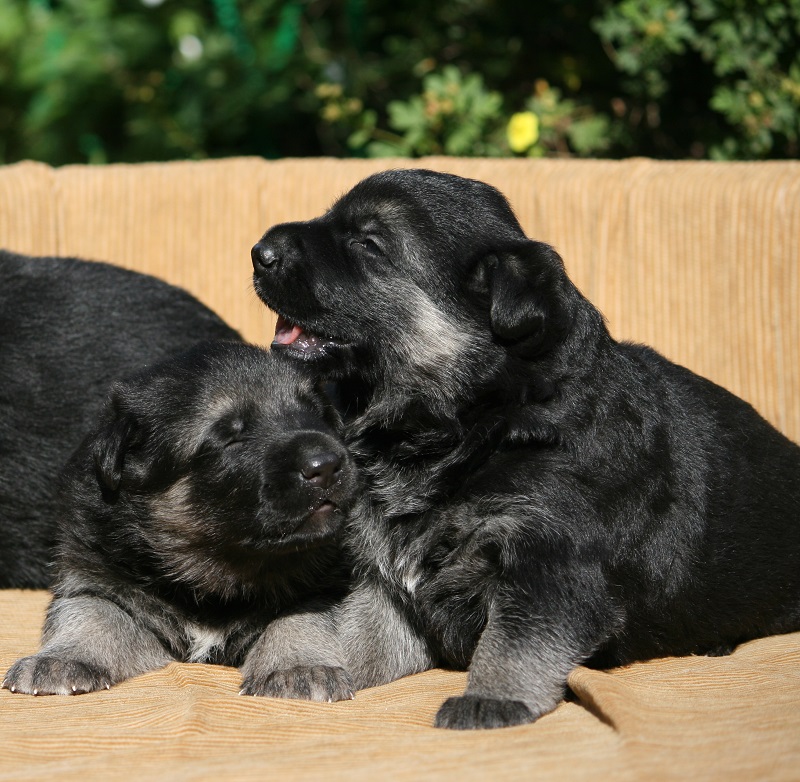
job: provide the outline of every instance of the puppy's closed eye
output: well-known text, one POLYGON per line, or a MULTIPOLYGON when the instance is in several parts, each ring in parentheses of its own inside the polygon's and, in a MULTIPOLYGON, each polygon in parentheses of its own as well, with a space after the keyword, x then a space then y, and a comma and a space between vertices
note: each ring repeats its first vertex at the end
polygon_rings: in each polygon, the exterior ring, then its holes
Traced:
POLYGON ((382 255, 382 247, 377 239, 370 236, 359 236, 350 239, 348 244, 351 249, 355 249, 356 251, 365 252, 372 255, 382 255))
POLYGON ((216 422, 212 428, 210 437, 208 438, 207 445, 211 450, 224 449, 240 445, 246 440, 248 432, 247 422, 244 416, 238 415, 224 418, 216 422))
POLYGON ((247 425, 245 419, 238 417, 228 422, 227 428, 227 434, 225 443, 225 447, 237 446, 241 444, 245 441, 247 433, 247 425))

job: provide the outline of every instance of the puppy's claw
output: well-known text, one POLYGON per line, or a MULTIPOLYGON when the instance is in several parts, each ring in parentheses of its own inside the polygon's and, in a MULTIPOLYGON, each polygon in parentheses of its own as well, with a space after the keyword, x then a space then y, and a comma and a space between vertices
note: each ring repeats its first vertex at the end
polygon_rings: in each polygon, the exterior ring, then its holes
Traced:
POLYGON ((354 699, 354 685, 349 675, 343 668, 327 666, 298 666, 290 669, 271 672, 263 676, 245 675, 242 690, 248 694, 280 698, 310 700, 320 702, 330 702, 354 699))
POLYGON ((110 687, 107 672, 87 663, 44 654, 23 658, 14 663, 9 670, 4 683, 12 692, 28 693, 37 696, 57 694, 64 695, 74 695, 110 687))
POLYGON ((435 727, 460 730, 477 729, 489 729, 514 726, 532 722, 537 718, 525 703, 519 701, 466 695, 447 699, 438 712, 435 719, 435 727))

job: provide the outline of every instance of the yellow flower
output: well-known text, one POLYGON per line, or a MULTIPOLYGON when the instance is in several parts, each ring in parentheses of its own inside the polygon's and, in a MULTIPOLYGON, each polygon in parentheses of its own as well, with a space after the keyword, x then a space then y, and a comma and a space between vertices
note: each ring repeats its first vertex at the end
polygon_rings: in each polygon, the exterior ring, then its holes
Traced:
POLYGON ((321 113, 322 118, 327 122, 334 123, 340 120, 343 113, 341 107, 337 104, 329 103, 322 108, 321 113))
POLYGON ((539 137, 539 118, 535 113, 528 111, 513 114, 510 119, 507 128, 507 137, 509 145, 512 151, 516 153, 523 153, 535 144, 539 137))
POLYGON ((644 30, 645 34, 651 37, 661 37, 665 32, 665 25, 660 20, 651 20, 645 25, 644 30))
POLYGON ((341 85, 333 83, 322 82, 316 86, 315 91, 316 96, 321 99, 335 99, 341 97, 343 91, 341 85))

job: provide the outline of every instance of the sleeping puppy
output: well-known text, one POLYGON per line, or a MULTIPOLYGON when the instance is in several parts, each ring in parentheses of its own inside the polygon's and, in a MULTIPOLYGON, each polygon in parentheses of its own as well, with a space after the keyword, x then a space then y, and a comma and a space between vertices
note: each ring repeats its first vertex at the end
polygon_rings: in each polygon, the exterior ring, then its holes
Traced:
MULTIPOLYGON (((346 576, 334 541, 357 487, 353 465, 337 432, 338 416, 311 380, 260 349, 235 342, 208 342, 116 385, 93 433, 85 439, 66 468, 62 483, 61 524, 57 549, 52 603, 48 609, 40 652, 13 664, 2 685, 18 693, 69 694, 95 691, 177 660, 241 666, 244 677, 243 694, 262 695, 262 682, 254 672, 253 646, 269 621, 287 604, 320 592, 336 593, 346 576)), ((321 686, 334 697, 342 696, 321 671, 321 686)))
POLYGON ((358 577, 348 596, 323 613, 300 611, 273 624, 259 664, 272 694, 296 698, 308 666, 327 665, 338 687, 368 688, 437 665, 469 670, 467 692, 441 706, 435 725, 451 728, 489 728, 531 722, 560 703, 569 671, 581 663, 609 666, 665 655, 723 654, 745 639, 800 629, 800 450, 742 400, 643 346, 613 341, 598 310, 578 292, 553 248, 525 237, 504 196, 485 183, 418 170, 382 172, 361 182, 317 220, 275 226, 254 247, 255 288, 263 301, 280 314, 273 350, 340 381, 347 411, 347 440, 362 472, 367 496, 353 512, 347 541, 358 577), (292 633, 316 644, 303 649, 292 633))
POLYGON ((152 277, 102 263, 65 258, 32 258, 0 250, 0 588, 46 588, 50 582, 48 571, 55 532, 57 508, 55 478, 97 417, 111 381, 207 339, 238 339, 238 334, 187 292, 152 277))

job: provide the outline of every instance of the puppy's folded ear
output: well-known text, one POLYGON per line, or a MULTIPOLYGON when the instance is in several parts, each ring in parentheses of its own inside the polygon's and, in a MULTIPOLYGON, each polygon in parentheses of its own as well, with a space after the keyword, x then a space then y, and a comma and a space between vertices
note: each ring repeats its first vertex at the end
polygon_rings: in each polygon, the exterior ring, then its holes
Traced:
POLYGON ((102 488, 112 491, 117 491, 121 482, 126 453, 136 440, 138 425, 134 415, 130 412, 123 409, 119 402, 119 397, 115 395, 109 405, 109 417, 106 424, 98 431, 91 444, 90 449, 98 480, 102 488))
POLYGON ((572 324, 574 307, 573 297, 578 294, 568 280, 560 257, 552 247, 540 242, 525 240, 500 249, 481 260, 475 270, 471 286, 487 302, 491 329, 500 339, 515 343, 523 343, 527 352, 544 350, 559 340, 572 324))

